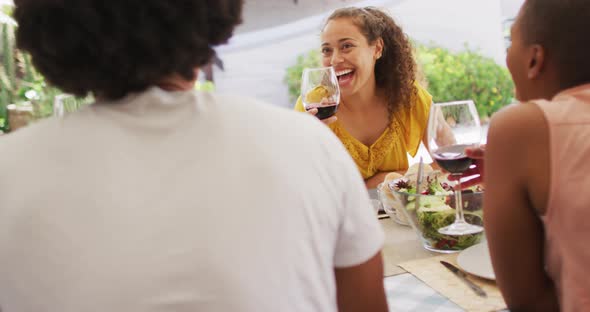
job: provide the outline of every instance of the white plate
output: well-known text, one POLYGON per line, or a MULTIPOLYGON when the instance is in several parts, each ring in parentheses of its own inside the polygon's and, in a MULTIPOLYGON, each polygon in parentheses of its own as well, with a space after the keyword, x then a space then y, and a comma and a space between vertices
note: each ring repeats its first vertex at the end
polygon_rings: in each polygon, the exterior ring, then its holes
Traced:
POLYGON ((460 252, 457 258, 457 263, 460 268, 465 271, 476 276, 481 277, 486 279, 495 280, 495 276, 492 265, 487 243, 484 242, 470 247, 460 252))

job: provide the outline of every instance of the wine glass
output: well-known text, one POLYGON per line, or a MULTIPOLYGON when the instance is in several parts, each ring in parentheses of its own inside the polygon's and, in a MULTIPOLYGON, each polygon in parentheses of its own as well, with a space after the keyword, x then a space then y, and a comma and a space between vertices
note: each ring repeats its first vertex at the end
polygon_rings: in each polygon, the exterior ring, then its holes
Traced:
POLYGON ((439 229, 439 233, 446 235, 466 235, 478 233, 483 231, 483 227, 467 223, 464 217, 460 178, 463 172, 470 168, 474 161, 465 154, 465 147, 478 146, 481 140, 481 127, 478 115, 473 101, 469 100, 444 103, 433 104, 431 108, 428 126, 427 140, 430 153, 440 167, 456 177, 457 184, 454 188, 456 217, 454 222, 450 225, 439 229))
POLYGON ((306 68, 303 70, 301 87, 301 97, 303 105, 306 111, 316 108, 318 109, 317 118, 324 119, 334 115, 337 110, 340 98, 340 92, 336 75, 333 67, 323 67, 321 68, 306 68))

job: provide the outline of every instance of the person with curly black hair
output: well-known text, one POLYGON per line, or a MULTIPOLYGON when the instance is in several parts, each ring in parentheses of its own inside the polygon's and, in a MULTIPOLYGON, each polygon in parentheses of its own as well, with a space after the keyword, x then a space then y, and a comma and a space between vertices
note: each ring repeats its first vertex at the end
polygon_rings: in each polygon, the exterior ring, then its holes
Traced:
MULTIPOLYGON (((416 66, 410 41, 401 28, 386 12, 373 7, 350 7, 335 10, 328 18, 321 32, 321 49, 323 66, 331 66, 335 69, 341 93, 340 105, 335 116, 323 120, 341 140, 354 160, 365 181, 368 188, 373 188, 383 181, 386 175, 393 171, 404 172, 408 167, 408 153, 415 156, 421 143, 425 137, 432 96, 416 82, 416 66)), ((305 111, 300 98, 294 108, 299 111, 305 111)), ((310 114, 316 114, 318 109, 311 109, 310 114)))
POLYGON ((241 11, 233 4, 241 1, 181 1, 177 6, 164 1, 154 1, 146 4, 143 0, 133 0, 115 5, 107 1, 52 1, 46 4, 42 1, 22 0, 15 1, 16 7, 14 15, 19 24, 17 31, 17 41, 18 47, 29 52, 35 65, 49 82, 66 92, 81 96, 91 93, 100 98, 118 99, 132 92, 142 91, 151 86, 160 83, 166 77, 177 75, 188 81, 195 80, 195 68, 207 64, 214 53, 212 46, 227 42, 235 25, 241 22, 241 11), (134 11, 133 15, 120 12, 134 11), (68 5, 67 11, 61 7, 68 5), (182 5, 182 10, 176 7, 182 5))
POLYGON ((120 1, 86 0, 15 0, 18 46, 31 54, 34 63, 53 85, 78 96, 93 94, 97 102, 62 118, 44 120, 3 137, 0 144, 0 309, 4 311, 326 311, 387 311, 380 251, 384 238, 359 173, 338 140, 314 117, 288 111, 243 97, 193 91, 199 68, 209 62, 215 46, 227 41, 241 18, 242 0, 130 0, 120 1))

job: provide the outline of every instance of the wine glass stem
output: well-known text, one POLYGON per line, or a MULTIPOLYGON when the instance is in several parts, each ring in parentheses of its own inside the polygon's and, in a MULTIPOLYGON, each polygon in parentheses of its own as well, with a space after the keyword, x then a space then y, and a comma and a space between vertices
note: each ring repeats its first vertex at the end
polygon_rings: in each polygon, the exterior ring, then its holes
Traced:
POLYGON ((453 174, 457 177, 457 181, 454 192, 455 194, 455 204, 456 218, 455 223, 456 223, 460 222, 465 223, 463 209, 462 192, 461 181, 460 179, 462 175, 460 174, 453 174))

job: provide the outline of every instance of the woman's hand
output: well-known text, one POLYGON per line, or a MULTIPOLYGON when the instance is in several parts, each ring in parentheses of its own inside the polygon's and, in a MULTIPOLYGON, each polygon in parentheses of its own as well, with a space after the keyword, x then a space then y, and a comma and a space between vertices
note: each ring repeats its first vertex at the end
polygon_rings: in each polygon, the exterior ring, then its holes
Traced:
POLYGON ((377 173, 373 176, 369 178, 365 179, 365 184, 367 188, 368 189, 372 189, 377 187, 380 183, 384 182, 384 181, 388 174, 393 173, 391 172, 396 172, 402 175, 403 177, 404 172, 398 171, 394 171, 390 172, 379 172, 377 173))
MULTIPOLYGON (((470 178, 462 183, 462 187, 468 187, 479 184, 483 183, 484 175, 484 165, 485 145, 482 145, 478 147, 469 147, 465 149, 466 154, 469 158, 473 159, 473 163, 471 167, 466 171, 462 174, 461 179, 470 178)), ((449 176, 449 180, 457 180, 453 176, 449 176)))
MULTIPOLYGON (((337 118, 334 114, 333 116, 323 119, 319 120, 322 122, 326 125, 328 125, 334 123, 337 119, 337 118)), ((312 108, 312 109, 305 111, 308 113, 312 115, 316 116, 318 112, 318 109, 316 108, 312 108)))
POLYGON ((365 182, 367 189, 372 189, 377 187, 378 185, 384 181, 385 177, 389 172, 378 172, 373 176, 369 178, 365 179, 365 182))

